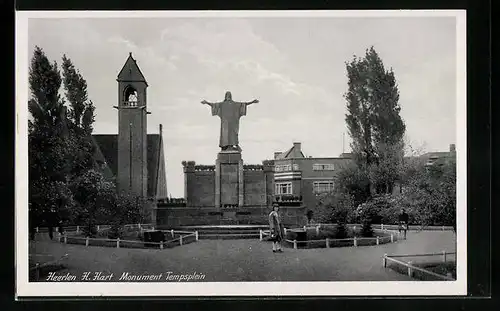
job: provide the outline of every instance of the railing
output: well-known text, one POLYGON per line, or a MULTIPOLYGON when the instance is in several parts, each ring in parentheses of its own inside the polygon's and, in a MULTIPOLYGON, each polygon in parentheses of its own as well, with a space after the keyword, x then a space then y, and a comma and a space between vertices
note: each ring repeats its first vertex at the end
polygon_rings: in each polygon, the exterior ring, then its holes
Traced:
POLYGON ((447 255, 455 255, 456 257, 456 252, 449 252, 443 251, 440 253, 414 254, 408 255, 390 255, 384 254, 383 259, 383 267, 387 269, 387 262, 390 261, 407 268, 407 273, 409 277, 413 277, 415 271, 419 271, 425 274, 433 276, 443 280, 454 281, 455 279, 449 276, 445 276, 428 270, 417 266, 413 265, 413 261, 405 262, 394 258, 411 257, 421 257, 438 256, 442 256, 442 260, 445 264, 447 261, 447 255))
POLYGON ((199 239, 198 231, 190 232, 192 231, 180 231, 172 230, 168 231, 160 230, 166 234, 170 234, 173 239, 159 242, 154 242, 138 240, 128 240, 117 238, 118 239, 101 238, 79 237, 73 235, 63 234, 58 236, 59 242, 67 244, 78 244, 88 246, 97 246, 123 248, 137 248, 156 247, 160 249, 168 248, 176 246, 181 246, 193 242, 198 241, 199 239), (176 234, 181 235, 177 238, 174 238, 176 234))
POLYGON ((195 165, 194 168, 195 171, 215 171, 215 165, 195 165))
POLYGON ((35 274, 34 278, 37 282, 39 280, 40 276, 40 269, 44 268, 45 267, 59 264, 64 260, 68 258, 68 254, 66 254, 61 257, 61 258, 47 262, 41 264, 38 262, 35 263, 35 266, 30 268, 29 271, 30 272, 34 272, 35 274))
MULTIPOLYGON (((339 239, 335 239, 327 238, 319 240, 312 240, 300 241, 296 240, 284 239, 285 242, 292 244, 294 249, 298 249, 298 245, 307 245, 316 244, 318 248, 324 245, 326 248, 330 248, 332 245, 341 246, 355 246, 353 247, 361 246, 367 242, 374 242, 375 244, 369 243, 365 245, 376 245, 390 243, 394 243, 398 238, 398 234, 391 233, 390 236, 363 237, 358 237, 339 239)), ((263 241, 264 237, 272 235, 271 234, 270 230, 260 230, 259 236, 259 240, 263 241)), ((284 232, 285 236, 288 231, 293 231, 298 229, 286 229, 285 227, 284 232)), ((317 233, 319 232, 319 226, 315 228, 317 233)), ((307 230, 305 225, 303 230, 307 230)))
MULTIPOLYGON (((450 231, 454 230, 452 226, 431 226, 413 225, 409 224, 409 229, 413 229, 417 231, 425 230, 440 231, 450 231)), ((399 225, 389 224, 372 224, 372 228, 374 229, 387 230, 387 231, 394 230, 399 230, 399 225)), ((319 223, 317 224, 311 224, 304 226, 309 228, 318 226, 323 227, 332 227, 337 226, 337 224, 319 223)), ((364 225, 360 224, 345 224, 349 227, 361 227, 364 225)))
MULTIPOLYGON (((137 223, 139 224, 127 224, 122 226, 125 228, 136 228, 144 230, 150 229, 154 229, 154 225, 152 224, 143 224, 137 223)), ((62 226, 64 232, 74 232, 78 233, 84 229, 82 228, 88 227, 84 225, 80 226, 81 225, 73 225, 71 226, 62 226)), ((98 232, 110 229, 112 225, 96 225, 96 228, 98 232)), ((35 232, 38 233, 47 233, 49 228, 47 227, 35 227, 35 232)), ((55 226, 52 228, 56 229, 60 227, 59 226, 55 226)))

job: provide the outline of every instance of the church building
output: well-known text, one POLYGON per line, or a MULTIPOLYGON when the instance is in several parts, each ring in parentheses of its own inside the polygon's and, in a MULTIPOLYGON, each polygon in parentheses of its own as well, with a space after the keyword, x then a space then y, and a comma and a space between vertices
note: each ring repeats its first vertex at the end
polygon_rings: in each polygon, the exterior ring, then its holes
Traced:
POLYGON ((96 146, 95 159, 108 179, 115 181, 118 191, 142 197, 147 199, 151 208, 155 208, 158 201, 167 198, 166 172, 161 123, 157 134, 147 134, 147 115, 151 113, 147 111, 147 90, 148 84, 131 53, 117 77, 118 87, 118 105, 113 107, 118 110, 118 134, 93 134, 93 139, 96 146))

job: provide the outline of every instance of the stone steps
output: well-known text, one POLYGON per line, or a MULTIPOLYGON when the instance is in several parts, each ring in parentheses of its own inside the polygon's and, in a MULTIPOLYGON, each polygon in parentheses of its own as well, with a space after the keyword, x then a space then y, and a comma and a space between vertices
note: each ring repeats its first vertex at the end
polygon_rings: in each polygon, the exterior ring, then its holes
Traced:
POLYGON ((258 231, 257 233, 235 233, 227 234, 209 233, 199 234, 199 239, 258 239, 260 235, 258 231))

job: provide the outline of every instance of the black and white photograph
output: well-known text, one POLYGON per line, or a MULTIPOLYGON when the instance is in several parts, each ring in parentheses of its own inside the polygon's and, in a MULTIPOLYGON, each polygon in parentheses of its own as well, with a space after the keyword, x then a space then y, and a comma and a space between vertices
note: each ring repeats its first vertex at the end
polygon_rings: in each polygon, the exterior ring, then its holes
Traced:
POLYGON ((466 135, 466 11, 409 11, 25 11, 16 13, 16 286, 18 296, 215 296, 278 295, 330 296, 383 295, 466 295, 467 274, 466 135))

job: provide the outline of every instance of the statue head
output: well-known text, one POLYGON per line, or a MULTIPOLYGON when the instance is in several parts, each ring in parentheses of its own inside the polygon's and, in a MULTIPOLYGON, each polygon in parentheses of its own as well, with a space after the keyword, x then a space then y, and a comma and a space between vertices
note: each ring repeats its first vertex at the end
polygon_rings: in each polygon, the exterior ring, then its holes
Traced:
POLYGON ((225 95, 225 100, 232 100, 232 96, 230 91, 227 91, 225 95))

